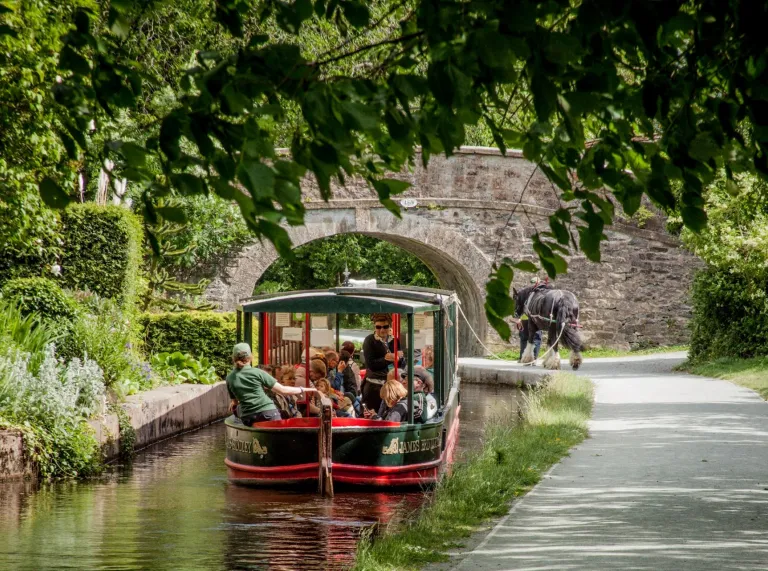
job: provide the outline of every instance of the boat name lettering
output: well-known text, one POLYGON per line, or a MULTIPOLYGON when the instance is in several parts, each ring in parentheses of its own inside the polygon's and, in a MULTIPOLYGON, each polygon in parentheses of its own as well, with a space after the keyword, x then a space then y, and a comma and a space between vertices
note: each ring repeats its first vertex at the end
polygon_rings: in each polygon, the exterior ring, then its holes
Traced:
POLYGON ((440 437, 436 437, 420 440, 400 442, 399 437, 395 437, 390 442, 388 446, 382 447, 382 454, 386 455, 397 454, 404 454, 434 450, 440 447, 440 437))
POLYGON ((248 440, 242 440, 235 438, 226 438, 226 445, 227 449, 229 449, 240 452, 245 452, 249 453, 252 452, 252 442, 248 440))
POLYGON ((226 447, 228 449, 240 452, 253 453, 262 456, 266 455, 268 452, 267 446, 262 446, 258 439, 254 437, 252 440, 243 440, 236 438, 226 438, 226 447))

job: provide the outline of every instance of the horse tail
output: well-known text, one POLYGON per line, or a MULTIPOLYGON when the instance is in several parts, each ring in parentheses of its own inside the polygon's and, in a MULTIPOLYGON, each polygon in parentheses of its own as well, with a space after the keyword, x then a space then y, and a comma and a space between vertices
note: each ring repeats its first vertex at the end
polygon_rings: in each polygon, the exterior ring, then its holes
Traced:
POLYGON ((579 312, 578 302, 574 296, 568 292, 561 300, 557 313, 557 323, 558 335, 560 335, 560 341, 565 347, 571 351, 571 364, 574 369, 578 368, 582 362, 581 353, 583 350, 583 346, 579 332, 576 326, 578 324, 579 312))

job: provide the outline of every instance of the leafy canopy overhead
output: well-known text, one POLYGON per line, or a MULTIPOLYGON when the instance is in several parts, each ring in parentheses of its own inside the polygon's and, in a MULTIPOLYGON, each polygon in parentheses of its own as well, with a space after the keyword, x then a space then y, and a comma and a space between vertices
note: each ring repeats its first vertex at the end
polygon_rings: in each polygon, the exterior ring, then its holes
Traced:
MULTIPOLYGON (((743 0, 626 0, 546 0, 411 0, 371 4, 356 0, 215 0, 215 18, 236 41, 234 52, 201 51, 181 80, 179 102, 158 120, 146 141, 112 140, 107 151, 123 165, 122 175, 141 187, 149 221, 165 215, 152 205, 169 194, 195 195, 211 192, 236 201, 251 231, 272 241, 283 255, 292 247, 281 223, 302 224, 304 213, 299 185, 306 174, 314 176, 324 197, 331 195, 331 181, 358 174, 368 180, 385 206, 397 214, 393 196, 406 190, 407 184, 386 176, 413 163, 419 144, 425 164, 436 152, 449 154, 466 140, 468 129, 484 124, 501 150, 516 146, 548 176, 563 205, 550 218, 548 231, 536 234, 533 245, 545 270, 552 276, 568 270, 564 255, 578 248, 591 260, 599 261, 605 226, 611 224, 614 208, 605 188, 631 216, 639 207, 643 193, 664 209, 677 211, 687 227, 697 232, 707 223, 702 193, 719 168, 729 180, 745 171, 768 179, 768 59, 764 29, 768 4, 743 0), (319 57, 302 56, 302 28, 329 25, 348 37, 319 57), (284 121, 286 109, 300 109, 301 121, 292 133, 289 156, 277 153, 277 126, 284 121), (397 20, 384 37, 368 35, 386 18, 397 20), (159 175, 149 165, 160 165, 159 175)), ((61 137, 72 159, 85 147, 89 122, 135 107, 154 78, 123 51, 137 20, 154 6, 151 1, 112 0, 100 13, 86 8, 76 11, 59 56, 60 83, 53 85, 62 121, 68 127, 61 137)), ((506 259, 497 266, 488 284, 487 317, 504 338, 511 332, 503 319, 515 311, 508 295, 514 268, 531 269, 506 259)), ((43 199, 54 207, 68 202, 61 180, 46 178, 39 183, 43 199)), ((12 27, 0 26, 0 34, 14 34, 12 27)))

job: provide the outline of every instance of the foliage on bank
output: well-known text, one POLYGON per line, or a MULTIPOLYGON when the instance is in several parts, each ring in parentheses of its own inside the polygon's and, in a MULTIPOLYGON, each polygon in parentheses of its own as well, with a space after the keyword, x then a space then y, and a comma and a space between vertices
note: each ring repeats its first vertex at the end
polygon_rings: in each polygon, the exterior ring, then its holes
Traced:
POLYGON ((755 391, 764 399, 768 400, 768 357, 740 358, 726 358, 703 362, 688 362, 679 368, 693 374, 727 380, 755 391))
POLYGON ((486 428, 482 449, 465 462, 454 467, 452 473, 438 485, 433 497, 415 520, 398 529, 386 530, 382 537, 360 543, 355 569, 359 571, 379 571, 417 569, 428 563, 447 559, 446 551, 455 547, 457 541, 468 536, 484 521, 507 513, 510 501, 524 494, 539 481, 544 472, 587 436, 587 421, 592 413, 593 389, 590 380, 567 373, 559 373, 549 378, 542 388, 532 391, 527 399, 524 421, 513 418, 501 419, 486 428))
POLYGON ((707 264, 696 275, 691 292, 692 296, 691 344, 690 357, 694 362, 703 362, 716 359, 737 357, 744 358, 768 354, 768 184, 753 177, 742 175, 735 182, 722 175, 706 192, 706 206, 709 217, 708 226, 698 234, 685 230, 681 234, 684 245, 707 264))
POLYGON ((768 354, 768 276, 745 275, 711 267, 697 273, 692 288, 692 309, 690 358, 697 363, 722 358, 746 358, 768 354))
POLYGON ((1 298, 14 302, 25 315, 35 313, 44 319, 55 323, 62 320, 71 321, 77 313, 77 306, 73 299, 66 295, 58 283, 52 279, 36 277, 37 278, 19 278, 11 280, 5 283, 0 291, 1 298))
POLYGON ((97 362, 87 357, 70 359, 66 364, 57 356, 55 345, 57 334, 48 321, 42 321, 34 314, 24 315, 17 306, 5 300, 0 300, 0 427, 12 427, 23 431, 28 451, 43 477, 60 477, 86 475, 99 470, 101 461, 100 453, 86 420, 102 411, 105 403, 105 389, 103 373, 97 362))
POLYGON ((142 340, 148 353, 173 352, 189 353, 195 357, 210 360, 219 375, 224 376, 231 368, 231 351, 236 339, 236 326, 234 313, 196 312, 189 311, 181 313, 169 313, 143 314, 140 319, 142 340))
POLYGON ((100 206, 93 203, 71 205, 63 213, 62 219, 64 227, 64 245, 61 266, 61 275, 64 286, 74 290, 86 290, 122 303, 132 303, 141 288, 141 268, 143 249, 143 230, 140 219, 129 210, 118 206, 100 206))

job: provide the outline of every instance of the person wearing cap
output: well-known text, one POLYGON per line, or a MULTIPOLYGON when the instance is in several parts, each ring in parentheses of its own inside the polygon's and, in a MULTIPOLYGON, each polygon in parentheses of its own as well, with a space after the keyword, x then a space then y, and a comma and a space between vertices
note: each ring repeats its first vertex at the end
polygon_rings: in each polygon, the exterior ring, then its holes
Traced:
MULTIPOLYGON (((518 361, 519 363, 529 341, 528 334, 528 329, 526 321, 528 320, 528 316, 524 314, 518 319, 513 319, 519 332, 520 342, 520 356, 518 361)), ((542 330, 537 330, 533 337, 534 353, 534 360, 538 358, 542 341, 542 330)), ((530 281, 530 282, 534 288, 543 285, 538 277, 534 276, 530 281)))
POLYGON ((282 385, 273 377, 264 371, 251 365, 252 355, 250 346, 246 343, 239 343, 234 346, 233 353, 233 361, 234 367, 226 379, 227 388, 231 400, 229 410, 237 415, 246 426, 250 426, 256 422, 281 420, 281 415, 273 401, 267 394, 267 388, 276 393, 285 396, 316 392, 315 388, 291 387, 282 385))
MULTIPOLYGON (((436 398, 431 394, 434 390, 434 382, 431 374, 423 366, 414 366, 413 372, 414 386, 413 402, 414 412, 414 422, 425 422, 434 417, 438 409, 436 398)), ((408 373, 406 369, 399 371, 400 381, 407 388, 408 373)))

